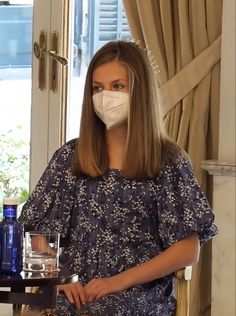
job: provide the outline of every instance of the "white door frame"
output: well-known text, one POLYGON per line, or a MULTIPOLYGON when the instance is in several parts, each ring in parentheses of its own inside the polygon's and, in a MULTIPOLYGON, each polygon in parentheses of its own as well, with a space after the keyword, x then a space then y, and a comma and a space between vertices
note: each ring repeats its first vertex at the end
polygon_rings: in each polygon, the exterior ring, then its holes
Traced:
MULTIPOLYGON (((51 57, 47 56, 46 61, 46 89, 40 90, 38 86, 38 69, 39 61, 33 53, 32 62, 32 97, 31 120, 31 156, 30 167, 30 193, 35 186, 56 149, 64 143, 65 139, 65 115, 66 111, 68 67, 58 65, 58 90, 54 92, 50 90, 50 63, 51 57)), ((68 45, 69 23, 71 12, 71 6, 74 0, 34 0, 33 27, 33 42, 39 42, 39 35, 42 30, 47 33, 47 49, 51 48, 51 35, 55 30, 59 35, 59 47, 58 54, 66 58, 69 56, 68 45)))

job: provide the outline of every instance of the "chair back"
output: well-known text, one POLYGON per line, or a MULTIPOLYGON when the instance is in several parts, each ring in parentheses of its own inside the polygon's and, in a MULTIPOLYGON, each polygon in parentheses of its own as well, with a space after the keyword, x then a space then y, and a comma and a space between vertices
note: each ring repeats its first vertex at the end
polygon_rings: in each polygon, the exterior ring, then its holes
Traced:
POLYGON ((192 274, 192 266, 188 266, 175 272, 175 276, 177 280, 176 291, 177 305, 176 312, 176 316, 189 316, 190 300, 190 282, 192 274))

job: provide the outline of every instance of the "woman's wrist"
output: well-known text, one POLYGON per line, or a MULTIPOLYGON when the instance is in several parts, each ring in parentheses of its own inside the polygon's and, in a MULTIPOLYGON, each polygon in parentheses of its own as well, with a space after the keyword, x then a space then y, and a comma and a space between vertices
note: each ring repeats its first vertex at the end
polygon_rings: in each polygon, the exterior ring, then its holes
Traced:
POLYGON ((136 280, 134 271, 131 271, 136 268, 133 268, 122 272, 118 274, 113 277, 114 279, 112 280, 116 283, 116 287, 120 289, 118 290, 125 290, 135 285, 136 285, 136 280))

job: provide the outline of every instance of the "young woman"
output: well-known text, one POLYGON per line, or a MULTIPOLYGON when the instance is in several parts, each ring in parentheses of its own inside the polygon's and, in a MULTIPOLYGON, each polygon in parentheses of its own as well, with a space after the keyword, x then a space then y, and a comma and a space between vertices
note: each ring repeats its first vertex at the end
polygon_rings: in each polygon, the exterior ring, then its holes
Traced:
POLYGON ((187 154, 168 139, 163 130, 162 121, 157 102, 155 79, 145 51, 130 42, 117 41, 106 44, 94 56, 89 66, 85 85, 80 134, 78 139, 70 141, 57 150, 28 201, 24 206, 20 219, 26 229, 51 230, 60 232, 64 247, 60 262, 67 268, 79 275, 80 282, 73 284, 60 286, 56 311, 56 315, 115 315, 166 316, 175 315, 175 299, 173 291, 173 272, 185 266, 197 263, 201 244, 214 236, 217 232, 212 211, 194 176, 187 154))

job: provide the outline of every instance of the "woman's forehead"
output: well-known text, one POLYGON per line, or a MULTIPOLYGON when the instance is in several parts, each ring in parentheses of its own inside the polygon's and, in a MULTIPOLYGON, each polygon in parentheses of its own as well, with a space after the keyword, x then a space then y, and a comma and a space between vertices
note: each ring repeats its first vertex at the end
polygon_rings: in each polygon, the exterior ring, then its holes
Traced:
POLYGON ((115 80, 119 79, 128 80, 128 70, 126 66, 117 60, 113 60, 115 61, 108 62, 98 66, 93 72, 92 77, 93 81, 98 81, 102 80, 106 78, 106 79, 110 78, 110 80, 115 80))

